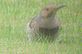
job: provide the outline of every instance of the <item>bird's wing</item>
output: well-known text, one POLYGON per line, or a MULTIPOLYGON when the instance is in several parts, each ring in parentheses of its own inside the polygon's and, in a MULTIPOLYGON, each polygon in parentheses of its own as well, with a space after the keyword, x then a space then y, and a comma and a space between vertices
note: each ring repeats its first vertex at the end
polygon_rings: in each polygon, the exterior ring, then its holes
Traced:
POLYGON ((31 31, 36 32, 34 31, 38 31, 39 27, 37 22, 36 19, 37 18, 33 18, 29 23, 28 25, 31 31))

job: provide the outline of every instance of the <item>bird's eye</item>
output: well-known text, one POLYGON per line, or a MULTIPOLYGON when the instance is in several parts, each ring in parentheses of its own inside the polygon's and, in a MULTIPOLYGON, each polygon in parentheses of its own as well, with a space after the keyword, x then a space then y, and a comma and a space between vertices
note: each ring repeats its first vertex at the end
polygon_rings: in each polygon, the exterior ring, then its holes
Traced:
POLYGON ((47 9, 46 7, 46 11, 49 11, 48 7, 47 9))

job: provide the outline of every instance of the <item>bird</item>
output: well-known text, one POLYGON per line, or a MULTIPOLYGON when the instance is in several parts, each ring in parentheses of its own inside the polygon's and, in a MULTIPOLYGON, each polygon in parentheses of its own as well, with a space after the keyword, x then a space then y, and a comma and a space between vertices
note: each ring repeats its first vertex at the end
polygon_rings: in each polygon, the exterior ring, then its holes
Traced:
POLYGON ((31 21, 27 23, 27 30, 28 32, 26 33, 29 33, 27 37, 28 37, 28 41, 34 41, 34 40, 38 41, 39 40, 40 41, 44 39, 47 40, 45 39, 49 39, 49 41, 54 40, 57 38, 57 34, 59 30, 60 25, 60 21, 58 19, 57 14, 58 10, 59 10, 65 6, 66 5, 58 5, 51 4, 47 5, 43 8, 41 10, 35 17, 33 17, 31 21))

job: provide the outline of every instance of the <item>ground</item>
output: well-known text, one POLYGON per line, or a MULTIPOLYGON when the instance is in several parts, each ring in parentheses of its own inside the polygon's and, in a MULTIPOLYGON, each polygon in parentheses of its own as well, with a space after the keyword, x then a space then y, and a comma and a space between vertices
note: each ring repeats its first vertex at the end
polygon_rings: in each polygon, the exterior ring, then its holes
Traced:
POLYGON ((81 25, 82 19, 82 0, 67 0, 69 1, 65 0, 0 0, 0 54, 82 54, 82 23, 81 25), (59 32, 59 36, 57 41, 54 42, 56 43, 44 43, 46 42, 40 43, 41 42, 37 43, 38 42, 29 44, 26 38, 27 38, 26 30, 26 26, 27 22, 29 22, 32 18, 34 16, 38 14, 42 8, 43 7, 47 4, 49 4, 50 3, 61 4, 65 4, 66 6, 66 7, 62 9, 59 11, 58 11, 57 15, 59 18, 61 22, 61 28, 59 32))

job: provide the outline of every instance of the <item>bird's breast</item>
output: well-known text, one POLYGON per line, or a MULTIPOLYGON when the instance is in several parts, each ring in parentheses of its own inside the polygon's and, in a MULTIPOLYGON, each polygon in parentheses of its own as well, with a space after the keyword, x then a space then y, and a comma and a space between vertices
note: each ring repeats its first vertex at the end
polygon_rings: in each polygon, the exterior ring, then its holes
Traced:
POLYGON ((39 22, 39 27, 45 28, 49 28, 50 29, 55 27, 58 26, 58 22, 54 19, 41 19, 39 22))
POLYGON ((49 29, 45 28, 39 28, 39 32, 46 35, 52 35, 57 33, 59 29, 59 27, 57 27, 55 28, 49 29))

